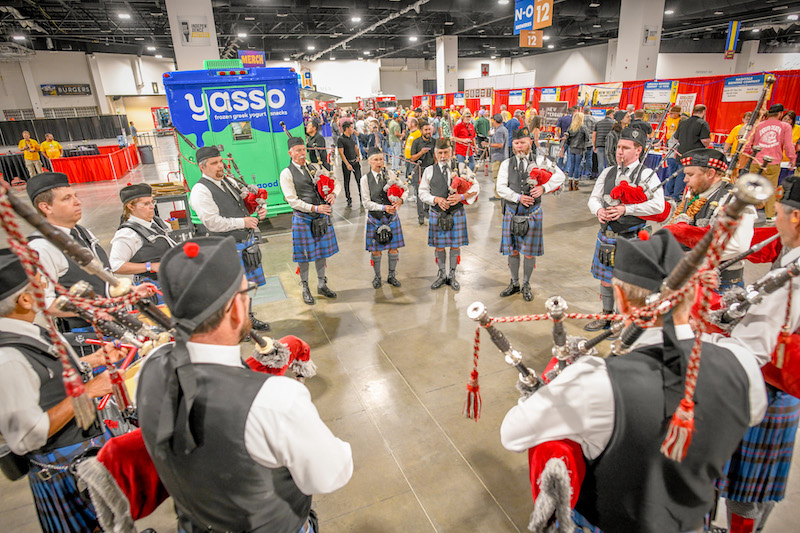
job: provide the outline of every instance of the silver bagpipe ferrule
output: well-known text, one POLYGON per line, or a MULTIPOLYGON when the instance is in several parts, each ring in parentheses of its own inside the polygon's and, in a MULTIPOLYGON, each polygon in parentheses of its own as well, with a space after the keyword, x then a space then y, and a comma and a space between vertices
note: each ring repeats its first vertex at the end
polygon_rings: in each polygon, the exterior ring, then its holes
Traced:
POLYGON ((552 349, 552 354, 558 361, 559 371, 567 366, 569 354, 567 347, 567 336, 563 321, 563 318, 568 308, 566 301, 560 296, 554 296, 547 299, 545 303, 545 307, 553 323, 553 337, 554 345, 552 349))
POLYGON ((751 285, 748 285, 739 300, 731 304, 721 315, 720 320, 722 324, 729 324, 740 320, 746 313, 751 306, 760 303, 766 295, 771 294, 787 284, 795 277, 800 276, 800 258, 784 267, 769 272, 763 277, 751 285))
POLYGON ((543 383, 533 370, 525 366, 521 353, 517 350, 513 348, 508 340, 491 322, 484 304, 480 302, 475 302, 468 307, 467 316, 471 319, 479 323, 487 330, 493 342, 502 353, 507 364, 517 369, 519 373, 519 381, 524 388, 532 392, 541 387, 543 383))
MULTIPOLYGON (((716 222, 703 237, 681 260, 663 282, 659 290, 649 296, 645 304, 650 306, 659 301, 664 293, 678 291, 684 284, 688 282, 705 261, 712 246, 717 227, 723 224, 728 224, 732 221, 737 221, 748 206, 760 204, 768 199, 775 192, 772 185, 765 177, 753 174, 746 174, 738 178, 732 190, 731 200, 724 207, 716 222)), ((644 332, 644 328, 632 322, 622 333, 617 341, 612 344, 612 355, 622 355, 628 353, 633 345, 644 332)), ((660 315, 668 310, 669 304, 665 301, 657 307, 654 314, 660 315)), ((731 234, 726 233, 721 236, 722 242, 718 243, 718 248, 723 249, 731 234)))

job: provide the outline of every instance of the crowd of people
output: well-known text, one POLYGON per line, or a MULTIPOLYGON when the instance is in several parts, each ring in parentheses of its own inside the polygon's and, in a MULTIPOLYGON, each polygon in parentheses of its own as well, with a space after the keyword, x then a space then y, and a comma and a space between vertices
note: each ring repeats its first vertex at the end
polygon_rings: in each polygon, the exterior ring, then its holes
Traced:
MULTIPOLYGON (((725 154, 711 146, 705 106, 697 105, 686 118, 673 106, 664 133, 652 129, 639 109, 611 109, 598 121, 587 107, 573 108, 556 123, 555 138, 563 142, 560 165, 539 147, 546 137, 541 118, 530 103, 526 109, 489 115, 487 110, 418 108, 390 113, 337 111, 308 117, 305 138, 288 138, 289 162, 278 181, 292 212, 292 261, 296 263, 304 304, 315 305, 308 278, 313 262, 319 297, 338 298, 328 284, 327 261, 339 251, 331 209, 343 192, 349 209, 357 196, 366 216, 364 247, 374 268, 373 288, 402 287, 397 268, 405 241, 398 211, 415 196, 418 224, 428 223, 428 241, 438 268, 430 290, 462 288, 457 274, 462 248, 469 245, 468 207, 476 202, 482 187, 472 172, 481 159, 491 163, 493 186, 487 201, 501 201, 500 251, 508 266, 511 280, 499 296, 532 300, 531 278, 544 241, 542 197, 563 189, 575 190, 582 179, 596 179, 586 207, 599 222, 590 274, 599 281, 602 315, 584 326, 587 331, 611 330, 615 311, 627 315, 646 304, 692 245, 677 225, 708 232, 733 194, 725 154), (676 146, 672 190, 662 186, 657 173, 643 163, 647 148, 657 143, 676 146), (321 130, 330 124, 335 150, 330 150, 321 130), (640 187, 645 198, 623 195, 626 189, 640 187), (676 187, 679 205, 672 207, 666 199, 676 187), (651 232, 654 221, 673 229, 651 232), (329 171, 339 165, 342 180, 329 171), (385 250, 388 273, 381 273, 385 250)), ((336 437, 320 418, 307 390, 296 381, 243 368, 238 344, 255 330, 271 329, 253 315, 251 293, 265 283, 257 227, 268 211, 229 175, 218 147, 204 146, 194 156, 203 176, 190 192, 189 203, 202 221, 198 236, 182 246, 170 237, 166 224, 154 215, 152 188, 142 183, 121 189, 122 219, 107 255, 92 232, 81 225, 81 202, 64 174, 44 171, 31 177, 26 190, 34 207, 55 229, 69 235, 109 271, 158 286, 175 322, 174 340, 147 357, 139 376, 137 409, 142 439, 161 481, 173 498, 181 531, 319 531, 310 497, 342 488, 356 469, 349 444, 336 437)), ((659 452, 669 421, 682 402, 684 381, 698 378, 687 371, 694 334, 690 317, 692 291, 670 312, 658 317, 625 357, 582 357, 508 412, 499 433, 506 449, 529 453, 534 494, 549 490, 540 481, 549 458, 567 461, 576 521, 596 531, 699 532, 716 499, 715 481, 728 501, 730 533, 761 531, 774 502, 783 499, 800 408, 799 400, 764 381, 760 368, 771 363, 781 335, 800 329, 800 306, 791 299, 800 277, 757 302, 728 335, 703 337, 703 370, 694 392, 697 427, 679 462, 659 452)), ((13 453, 34 461, 28 474, 43 531, 95 531, 99 518, 64 464, 112 437, 103 427, 81 433, 60 378, 60 361, 52 355, 52 344, 34 325, 36 295, 18 258, 0 253, 0 429, 13 453)), ((46 276, 44 302, 64 334, 91 331, 92 323, 57 308, 54 281, 66 287, 85 279, 99 296, 110 295, 103 278, 86 274, 72 257, 37 232, 29 237, 46 276)), ((751 139, 734 138, 752 158, 748 168, 776 183, 783 156, 794 169, 795 117, 775 104, 757 124, 751 139)), ((788 176, 782 193, 766 206, 767 222, 774 221, 785 252, 770 258, 777 268, 797 259, 800 248, 800 178, 788 176)), ((87 393, 100 398, 111 391, 107 374, 93 375, 92 369, 122 356, 111 344, 97 354, 81 358, 71 351, 71 364, 85 375, 87 393)), ((723 260, 737 257, 751 247, 757 215, 749 206, 722 254, 723 260)), ((720 289, 743 286, 743 263, 739 260, 719 275, 720 289)))

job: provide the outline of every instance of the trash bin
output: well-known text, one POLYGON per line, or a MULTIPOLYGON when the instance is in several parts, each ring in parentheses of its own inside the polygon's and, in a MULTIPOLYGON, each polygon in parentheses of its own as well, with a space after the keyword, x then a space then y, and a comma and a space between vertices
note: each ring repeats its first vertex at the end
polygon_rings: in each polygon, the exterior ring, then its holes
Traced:
POLYGON ((141 161, 144 164, 154 164, 153 146, 148 145, 140 145, 139 149, 141 161))

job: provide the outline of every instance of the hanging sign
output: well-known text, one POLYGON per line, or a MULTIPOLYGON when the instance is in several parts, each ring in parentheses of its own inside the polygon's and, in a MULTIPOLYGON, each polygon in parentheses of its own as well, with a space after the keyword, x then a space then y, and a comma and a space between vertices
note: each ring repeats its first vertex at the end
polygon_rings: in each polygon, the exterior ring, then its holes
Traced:
POLYGON ((621 100, 622 88, 622 82, 615 82, 611 83, 588 85, 581 85, 579 89, 578 102, 587 105, 603 107, 609 107, 619 105, 621 100))
POLYGON ((643 103, 655 103, 664 104, 674 101, 677 94, 678 83, 674 81, 651 81, 645 83, 643 95, 643 103))
POLYGON ((725 59, 733 59, 735 54, 735 50, 738 43, 740 27, 740 21, 730 21, 728 27, 726 40, 725 59))
POLYGON ((560 94, 560 87, 552 87, 550 88, 542 88, 541 91, 540 102, 555 102, 559 100, 560 94))
POLYGON ((528 30, 532 29, 533 23, 533 19, 535 10, 534 5, 534 0, 515 0, 514 17, 513 35, 519 34, 521 30, 528 30))
POLYGON ((532 27, 535 30, 552 26, 553 20, 553 0, 535 0, 534 9, 534 17, 532 27))
POLYGON ((543 32, 536 30, 522 30, 520 34, 519 46, 523 48, 543 48, 543 32))
POLYGON ((265 52, 261 51, 247 50, 238 50, 238 56, 242 63, 244 67, 265 67, 265 52))
POLYGON ((750 75, 729 77, 725 79, 722 97, 722 102, 754 102, 758 100, 765 83, 765 76, 763 75, 750 75))
POLYGON ((525 90, 513 90, 509 92, 509 96, 508 105, 524 105, 524 100, 525 90))
POLYGON ((465 100, 464 93, 462 92, 456 92, 454 95, 454 105, 458 107, 461 107, 465 105, 465 100))
POLYGON ((85 95, 91 95, 92 93, 91 88, 89 84, 43 84, 40 86, 42 95, 47 96, 85 95))
POLYGON ((443 94, 437 94, 434 96, 435 102, 435 107, 444 107, 445 105, 445 95, 443 94))

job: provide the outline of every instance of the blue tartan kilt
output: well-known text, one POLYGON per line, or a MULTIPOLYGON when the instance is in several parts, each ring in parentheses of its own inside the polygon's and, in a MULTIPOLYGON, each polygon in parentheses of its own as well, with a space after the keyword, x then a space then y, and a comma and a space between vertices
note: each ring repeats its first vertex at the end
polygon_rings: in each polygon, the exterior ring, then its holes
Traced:
MULTIPOLYGON (((82 496, 77 486, 77 479, 67 471, 52 471, 52 477, 45 480, 40 477, 41 468, 32 464, 28 477, 41 528, 44 533, 83 533, 90 532, 99 527, 96 513, 90 501, 82 496)), ((75 457, 91 447, 101 447, 109 437, 108 433, 104 434, 80 443, 63 447, 47 453, 38 454, 34 453, 28 454, 28 458, 42 463, 65 466, 75 457)))
POLYGON ((293 262, 299 263, 310 262, 329 257, 339 252, 338 245, 333 225, 329 226, 326 234, 319 238, 315 238, 312 234, 311 229, 311 222, 313 218, 312 214, 294 211, 292 219, 293 262))
POLYGON ((528 233, 523 237, 516 237, 511 234, 511 225, 512 217, 516 215, 514 211, 511 207, 506 207, 503 217, 502 226, 502 234, 500 248, 500 252, 504 255, 511 255, 514 250, 525 256, 539 256, 543 255, 543 234, 542 225, 543 215, 541 206, 532 206, 528 208, 521 208, 519 215, 528 215, 529 225, 528 233))
MULTIPOLYGON (((248 282, 255 283, 259 286, 263 285, 266 283, 261 263, 254 269, 245 266, 243 260, 242 262, 248 282)), ((253 235, 245 241, 236 243, 236 249, 241 261, 242 259, 242 254, 245 249, 255 243, 255 239, 253 235)))
POLYGON ((469 245, 466 216, 464 208, 456 210, 453 214, 453 228, 449 231, 443 231, 438 228, 438 220, 440 212, 437 208, 431 208, 429 212, 429 224, 428 245, 437 248, 458 248, 469 245))
POLYGON ((591 270, 593 277, 603 282, 611 283, 613 268, 601 264, 599 260, 599 254, 600 244, 615 244, 617 239, 605 237, 601 232, 598 232, 597 241, 592 263, 591 270))
POLYGON ((401 223, 398 215, 396 213, 392 215, 388 215, 388 223, 393 235, 391 241, 383 246, 374 240, 374 235, 377 228, 384 224, 387 219, 384 216, 378 219, 369 214, 367 215, 366 232, 365 238, 366 242, 366 250, 370 252, 395 249, 405 246, 401 223))
POLYGON ((727 477, 717 481, 722 497, 735 501, 749 503, 771 501, 780 501, 784 499, 800 414, 800 400, 790 395, 768 386, 768 407, 765 417, 759 425, 749 428, 740 445, 726 466, 727 477))

